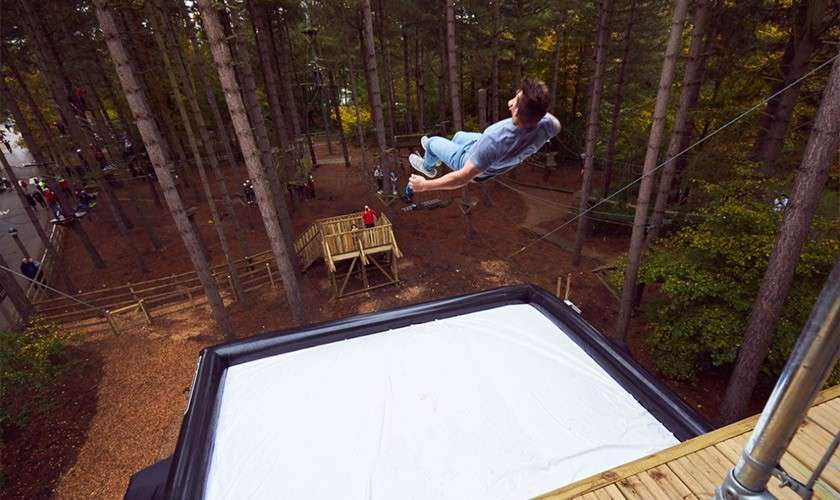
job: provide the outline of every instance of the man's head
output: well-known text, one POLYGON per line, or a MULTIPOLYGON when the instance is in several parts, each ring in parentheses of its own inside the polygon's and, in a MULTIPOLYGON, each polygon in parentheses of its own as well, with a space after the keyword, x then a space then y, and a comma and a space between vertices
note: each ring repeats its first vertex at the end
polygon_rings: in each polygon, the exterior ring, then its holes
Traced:
POLYGON ((520 127, 529 128, 536 126, 546 113, 548 109, 550 97, 547 86, 542 81, 525 77, 522 81, 514 97, 508 101, 508 105, 514 124, 520 127))

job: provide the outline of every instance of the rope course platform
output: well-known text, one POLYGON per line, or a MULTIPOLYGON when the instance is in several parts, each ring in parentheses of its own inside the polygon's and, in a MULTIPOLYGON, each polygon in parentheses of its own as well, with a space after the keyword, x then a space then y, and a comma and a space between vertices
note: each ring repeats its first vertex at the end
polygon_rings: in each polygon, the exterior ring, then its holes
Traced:
POLYGON ((323 258, 328 271, 335 298, 345 297, 385 286, 399 284, 397 261, 403 255, 396 242, 391 222, 385 214, 381 214, 373 227, 365 228, 362 219, 362 212, 317 220, 303 232, 295 243, 295 250, 299 257, 300 263, 304 272, 317 261, 323 258))

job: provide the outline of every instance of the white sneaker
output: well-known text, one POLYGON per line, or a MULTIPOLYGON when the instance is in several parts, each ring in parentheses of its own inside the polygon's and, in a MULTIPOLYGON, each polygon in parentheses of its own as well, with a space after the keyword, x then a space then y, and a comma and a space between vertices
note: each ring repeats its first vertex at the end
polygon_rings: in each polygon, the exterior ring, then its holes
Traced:
POLYGON ((425 151, 427 150, 427 146, 429 139, 429 137, 425 135, 421 137, 420 142, 423 149, 425 151))
POLYGON ((420 156, 412 153, 409 157, 409 162, 414 169, 426 176, 432 178, 436 177, 437 173, 437 169, 427 170, 424 164, 424 160, 420 156))

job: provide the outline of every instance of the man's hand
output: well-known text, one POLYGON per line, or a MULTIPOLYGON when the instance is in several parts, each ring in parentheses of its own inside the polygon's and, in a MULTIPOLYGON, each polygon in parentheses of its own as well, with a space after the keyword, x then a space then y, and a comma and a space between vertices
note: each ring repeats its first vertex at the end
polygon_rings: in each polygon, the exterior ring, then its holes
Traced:
POLYGON ((454 171, 434 179, 427 179, 419 175, 411 175, 408 185, 414 192, 418 192, 440 190, 451 190, 460 188, 466 185, 476 176, 481 173, 472 161, 468 160, 462 169, 454 171))
POLYGON ((409 188, 415 192, 423 192, 425 189, 425 185, 428 181, 427 179, 419 175, 414 174, 410 176, 408 184, 409 188))

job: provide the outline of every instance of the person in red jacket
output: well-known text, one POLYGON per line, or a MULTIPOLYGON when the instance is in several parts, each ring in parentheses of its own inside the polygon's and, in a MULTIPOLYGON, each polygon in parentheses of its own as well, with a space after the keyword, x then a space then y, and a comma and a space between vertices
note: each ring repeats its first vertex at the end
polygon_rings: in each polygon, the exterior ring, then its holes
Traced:
POLYGON ((362 216, 363 222, 366 228, 371 228, 375 226, 376 220, 376 215, 374 211, 367 206, 365 206, 362 216))
POLYGON ((60 213, 61 209, 60 205, 54 192, 48 188, 45 188, 43 194, 43 196, 47 204, 53 213, 58 214, 60 213))

